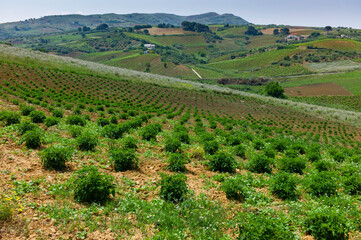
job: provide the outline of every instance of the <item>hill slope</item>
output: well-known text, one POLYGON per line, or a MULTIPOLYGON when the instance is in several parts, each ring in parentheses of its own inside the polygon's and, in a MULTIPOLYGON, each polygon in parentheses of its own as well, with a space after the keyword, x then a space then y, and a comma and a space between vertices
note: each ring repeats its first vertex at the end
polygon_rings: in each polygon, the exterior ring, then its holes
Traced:
MULTIPOLYGON (((336 121, 330 121, 293 108, 293 103, 222 88, 106 66, 98 64, 0 45, 0 183, 0 236, 9 239, 118 239, 258 239, 261 233, 275 239, 302 239, 319 238, 319 231, 324 230, 329 238, 336 227, 341 239, 358 239, 360 235, 360 149, 361 129, 336 121)), ((347 118, 360 118, 361 114, 306 105, 304 109, 321 113, 345 114, 347 118)))
POLYGON ((112 14, 82 15, 63 15, 47 16, 37 19, 31 19, 23 21, 0 24, 0 39, 13 37, 47 33, 60 32, 72 30, 76 30, 78 27, 87 26, 93 28, 103 23, 105 23, 112 27, 128 27, 145 24, 156 25, 162 23, 168 23, 179 27, 183 21, 193 21, 205 24, 227 24, 244 25, 249 23, 245 20, 232 14, 226 14, 220 15, 216 13, 210 13, 188 16, 182 16, 171 14, 161 13, 147 14, 143 13, 123 14, 112 14))

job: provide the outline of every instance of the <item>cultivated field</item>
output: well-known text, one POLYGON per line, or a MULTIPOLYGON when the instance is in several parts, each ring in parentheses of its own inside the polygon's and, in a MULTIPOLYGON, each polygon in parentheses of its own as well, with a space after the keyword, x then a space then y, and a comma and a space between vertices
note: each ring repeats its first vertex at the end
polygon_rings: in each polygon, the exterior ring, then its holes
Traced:
MULTIPOLYGON (((357 239, 361 237, 360 208, 361 177, 360 173, 361 143, 360 113, 323 107, 257 95, 215 86, 117 68, 79 60, 54 56, 0 45, 0 132, 1 166, 0 235, 9 239, 211 239, 357 239)), ((258 66, 257 60, 269 65, 270 61, 250 56, 248 67, 258 66)), ((277 53, 268 52, 263 55, 281 59, 288 55, 281 50, 277 53)), ((235 60, 235 66, 243 61, 235 60)))
POLYGON ((311 96, 309 97, 316 96, 352 96, 352 93, 346 90, 338 85, 334 83, 323 83, 319 84, 305 85, 298 87, 285 88, 285 94, 291 96, 311 96))

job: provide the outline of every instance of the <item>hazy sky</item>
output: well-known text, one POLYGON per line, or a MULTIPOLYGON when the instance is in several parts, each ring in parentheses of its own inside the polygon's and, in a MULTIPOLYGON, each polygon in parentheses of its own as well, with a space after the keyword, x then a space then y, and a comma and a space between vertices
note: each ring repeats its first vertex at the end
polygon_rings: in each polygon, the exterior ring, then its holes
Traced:
POLYGON ((0 23, 8 22, 40 17, 48 15, 54 15, 75 13, 82 14, 111 13, 132 13, 136 12, 145 13, 157 13, 162 12, 183 15, 189 15, 209 12, 228 13, 232 13, 241 17, 250 22, 258 24, 284 24, 304 26, 321 26, 330 25, 334 27, 340 26, 361 28, 361 0, 165 0, 71 0, 0 0, 0 23))

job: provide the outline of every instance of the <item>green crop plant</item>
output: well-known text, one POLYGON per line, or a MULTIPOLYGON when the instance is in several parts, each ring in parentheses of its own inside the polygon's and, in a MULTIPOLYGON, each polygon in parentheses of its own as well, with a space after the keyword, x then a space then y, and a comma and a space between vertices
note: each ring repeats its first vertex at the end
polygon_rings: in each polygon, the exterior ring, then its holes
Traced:
POLYGON ((184 154, 180 153, 173 153, 169 155, 168 164, 169 165, 165 168, 173 172, 185 172, 186 170, 186 169, 185 165, 188 161, 187 157, 184 154))
POLYGON ((46 118, 46 116, 44 112, 40 111, 32 111, 29 115, 32 121, 32 122, 37 123, 43 123, 46 118))
POLYGON ((98 135, 95 133, 87 130, 83 132, 76 138, 76 144, 78 149, 82 151, 93 151, 98 144, 99 142, 98 135))
POLYGON ((186 182, 187 178, 184 174, 172 174, 174 175, 161 174, 161 179, 159 183, 160 187, 161 187, 160 190, 159 194, 161 198, 167 201, 176 203, 185 200, 188 192, 188 187, 186 182))
POLYGON ((248 161, 248 167, 247 165, 248 170, 249 170, 256 173, 271 173, 272 171, 273 159, 272 159, 268 157, 263 154, 255 154, 255 155, 251 157, 248 161))
POLYGON ((90 166, 82 168, 74 173, 71 179, 71 184, 74 190, 74 200, 84 203, 95 203, 102 204, 110 199, 110 194, 115 195, 115 189, 114 178, 110 175, 102 173, 94 166, 90 166))
POLYGON ((210 157, 210 160, 208 161, 208 165, 212 171, 227 172, 231 172, 229 173, 235 172, 236 169, 238 164, 237 163, 233 155, 224 151, 221 151, 217 153, 210 157))
POLYGON ((64 170, 66 167, 66 162, 70 160, 72 157, 73 151, 71 148, 64 146, 60 145, 56 145, 43 150, 42 154, 42 164, 44 168, 49 169, 60 170, 64 170))
POLYGON ((121 171, 125 171, 138 168, 138 163, 139 161, 135 154, 135 153, 133 149, 112 149, 110 152, 110 161, 115 171, 117 172, 121 171))
POLYGON ((294 200, 297 198, 296 187, 297 180, 292 174, 284 172, 279 172, 273 176, 270 187, 271 192, 281 199, 287 199, 294 200))

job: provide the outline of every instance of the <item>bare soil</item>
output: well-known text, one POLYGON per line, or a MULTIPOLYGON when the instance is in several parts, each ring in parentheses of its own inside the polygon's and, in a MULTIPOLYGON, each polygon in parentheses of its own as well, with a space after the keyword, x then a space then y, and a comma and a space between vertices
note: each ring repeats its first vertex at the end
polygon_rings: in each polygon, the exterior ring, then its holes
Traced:
POLYGON ((352 96, 352 93, 340 86, 334 83, 320 83, 322 84, 318 84, 306 85, 297 87, 285 88, 285 94, 291 96, 324 96, 322 95, 331 96, 352 96))
POLYGON ((194 34, 194 32, 185 31, 181 28, 149 28, 146 30, 148 30, 150 35, 181 35, 190 34, 194 34))

